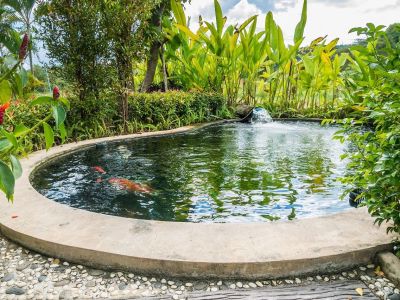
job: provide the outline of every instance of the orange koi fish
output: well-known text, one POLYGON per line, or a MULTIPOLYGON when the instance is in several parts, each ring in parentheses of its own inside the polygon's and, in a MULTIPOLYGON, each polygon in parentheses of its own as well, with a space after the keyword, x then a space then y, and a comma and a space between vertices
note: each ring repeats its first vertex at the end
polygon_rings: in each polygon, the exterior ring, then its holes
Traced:
POLYGON ((94 166, 93 168, 92 166, 92 169, 102 174, 106 174, 106 172, 102 167, 98 166, 94 166))
POLYGON ((144 193, 150 193, 153 191, 152 190, 149 186, 140 184, 129 180, 124 178, 112 178, 107 181, 110 183, 110 184, 118 186, 123 189, 130 191, 134 191, 144 193))

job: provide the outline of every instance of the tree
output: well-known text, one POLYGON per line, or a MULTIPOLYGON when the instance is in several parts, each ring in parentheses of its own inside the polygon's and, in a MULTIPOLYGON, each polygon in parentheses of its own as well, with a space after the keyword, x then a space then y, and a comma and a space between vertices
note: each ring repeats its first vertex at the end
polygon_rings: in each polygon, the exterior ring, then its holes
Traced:
MULTIPOLYGON (((154 78, 160 55, 160 50, 163 44, 161 33, 162 29, 162 21, 163 15, 166 10, 169 1, 164 0, 153 10, 151 18, 151 24, 150 28, 154 33, 155 37, 151 44, 147 62, 147 69, 143 83, 141 87, 141 92, 147 92, 149 88, 153 82, 154 78)), ((168 13, 171 11, 167 9, 168 13)), ((166 89, 166 85, 164 88, 166 89)))
MULTIPOLYGON (((15 24, 22 24, 22 31, 28 34, 31 39, 34 19, 33 16, 33 12, 35 4, 35 0, 3 0, 3 5, 7 8, 8 12, 11 16, 10 20, 15 24)), ((28 50, 30 69, 30 71, 33 72, 32 47, 31 44, 28 50)))
POLYGON ((400 23, 393 23, 395 24, 391 24, 386 30, 386 34, 388 38, 391 43, 391 46, 394 47, 400 42, 400 23))
POLYGON ((134 91, 133 70, 132 61, 144 58, 145 53, 148 48, 146 44, 146 31, 148 28, 148 21, 152 11, 159 3, 159 1, 139 0, 125 0, 119 1, 107 0, 103 0, 101 12, 102 12, 108 39, 112 49, 112 55, 116 66, 118 77, 118 87, 119 101, 121 114, 125 130, 128 117, 128 97, 129 93, 134 91))
POLYGON ((73 0, 53 0, 46 1, 39 5, 37 13, 41 36, 47 49, 50 64, 56 69, 60 70, 64 79, 70 83, 78 96, 80 103, 88 103, 85 107, 81 106, 81 117, 95 112, 102 92, 113 85, 113 68, 110 62, 111 57, 110 50, 110 43, 107 39, 103 21, 99 16, 102 2, 99 0, 85 1, 73 0))

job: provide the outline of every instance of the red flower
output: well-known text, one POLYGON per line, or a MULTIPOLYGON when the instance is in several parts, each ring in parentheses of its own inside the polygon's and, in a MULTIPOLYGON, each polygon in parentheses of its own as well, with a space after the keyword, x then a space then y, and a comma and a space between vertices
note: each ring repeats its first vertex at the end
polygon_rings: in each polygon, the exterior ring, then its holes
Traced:
POLYGON ((0 125, 2 125, 4 121, 4 117, 5 111, 9 108, 10 104, 9 102, 6 103, 0 106, 0 125))
POLYGON ((60 92, 58 87, 56 85, 53 89, 53 99, 56 100, 60 97, 60 92))
POLYGON ((21 61, 25 59, 27 53, 29 42, 29 38, 28 34, 25 33, 21 44, 20 46, 19 53, 19 60, 21 60, 21 61))

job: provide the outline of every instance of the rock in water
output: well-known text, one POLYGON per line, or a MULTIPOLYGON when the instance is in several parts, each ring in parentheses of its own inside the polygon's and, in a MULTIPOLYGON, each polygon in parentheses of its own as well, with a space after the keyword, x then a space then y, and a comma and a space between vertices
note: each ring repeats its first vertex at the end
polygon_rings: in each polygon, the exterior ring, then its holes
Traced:
POLYGON ((235 112, 236 116, 237 116, 241 119, 245 118, 248 114, 252 111, 253 107, 248 105, 240 104, 242 105, 237 106, 235 112))

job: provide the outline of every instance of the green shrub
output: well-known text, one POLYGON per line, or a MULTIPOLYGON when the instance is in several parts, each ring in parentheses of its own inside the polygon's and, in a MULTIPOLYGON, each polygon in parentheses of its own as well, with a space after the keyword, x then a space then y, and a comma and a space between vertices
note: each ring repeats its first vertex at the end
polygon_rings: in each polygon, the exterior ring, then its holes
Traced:
POLYGON ((137 93, 130 95, 128 104, 129 114, 129 122, 132 128, 136 128, 136 130, 157 129, 169 129, 195 123, 205 122, 221 118, 225 118, 230 116, 229 112, 226 107, 226 102, 222 95, 214 93, 172 91, 165 93, 156 92, 154 93, 137 93))
POLYGON ((343 122, 343 127, 337 134, 341 140, 347 140, 354 150, 347 154, 350 161, 349 166, 349 172, 343 181, 352 188, 360 188, 363 192, 361 196, 366 199, 365 203, 371 215, 376 218, 378 225, 387 221, 389 225, 388 230, 400 234, 400 82, 400 44, 393 48, 387 38, 382 26, 376 27, 372 24, 367 24, 366 28, 356 28, 352 30, 366 36, 367 47, 352 47, 351 54, 353 71, 347 83, 352 100, 351 107, 353 111, 343 122), (377 51, 377 45, 380 40, 387 41, 386 46, 377 51))

